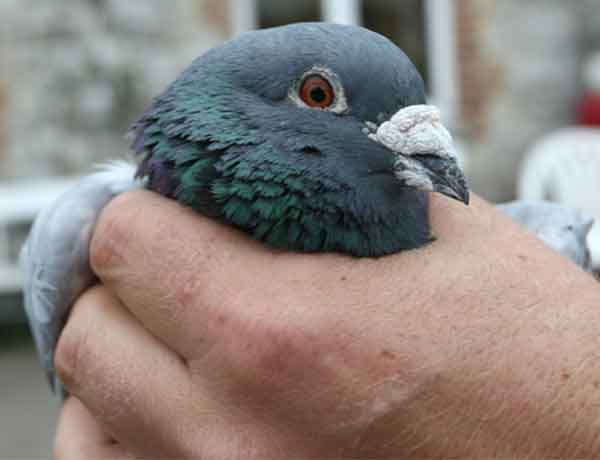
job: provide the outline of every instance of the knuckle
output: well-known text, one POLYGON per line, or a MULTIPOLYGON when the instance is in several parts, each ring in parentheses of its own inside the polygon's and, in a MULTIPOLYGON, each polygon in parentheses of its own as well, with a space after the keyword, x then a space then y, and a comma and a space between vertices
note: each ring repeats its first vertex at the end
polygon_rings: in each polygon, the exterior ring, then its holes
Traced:
POLYGON ((91 325, 87 319, 88 315, 85 314, 86 307, 90 293, 86 293, 77 303, 74 307, 70 318, 60 337, 55 350, 54 361, 55 370, 63 383, 71 392, 75 392, 82 377, 86 372, 86 363, 90 362, 89 355, 91 354, 89 337, 91 333, 91 325))
POLYGON ((74 333, 72 328, 68 327, 63 332, 58 343, 55 353, 54 360, 55 369, 59 377, 65 386, 72 392, 76 386, 77 382, 78 370, 82 361, 83 346, 82 343, 85 342, 80 333, 74 333))
POLYGON ((117 197, 110 202, 102 212, 98 220, 90 246, 90 263, 93 269, 97 273, 101 273, 109 269, 122 263, 124 258, 125 252, 133 237, 134 229, 134 224, 137 217, 139 206, 134 203, 135 199, 135 193, 127 193, 117 197))
POLYGON ((308 334, 298 328, 280 321, 262 321, 258 324, 254 324, 248 336, 249 344, 245 344, 245 349, 251 352, 250 366, 248 370, 251 375, 260 376, 260 380, 272 389, 283 388, 295 385, 306 376, 306 370, 314 365, 315 344, 308 334))

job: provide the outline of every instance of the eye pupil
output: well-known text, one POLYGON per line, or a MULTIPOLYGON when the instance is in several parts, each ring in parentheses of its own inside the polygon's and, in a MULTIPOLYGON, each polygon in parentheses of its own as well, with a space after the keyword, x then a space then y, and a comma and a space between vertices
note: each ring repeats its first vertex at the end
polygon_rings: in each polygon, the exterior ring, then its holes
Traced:
POLYGON ((315 102, 322 103, 327 99, 327 96, 325 92, 322 88, 318 87, 313 89, 312 88, 311 94, 310 92, 311 97, 315 102))

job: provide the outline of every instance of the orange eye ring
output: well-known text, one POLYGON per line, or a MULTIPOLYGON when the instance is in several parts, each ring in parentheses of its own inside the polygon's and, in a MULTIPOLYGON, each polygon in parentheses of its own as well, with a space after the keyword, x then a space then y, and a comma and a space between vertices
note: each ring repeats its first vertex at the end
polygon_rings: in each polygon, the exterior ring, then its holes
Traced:
POLYGON ((310 75, 305 78, 300 87, 300 97, 305 104, 310 107, 325 109, 331 106, 335 100, 335 92, 332 86, 327 79, 319 75, 310 75))

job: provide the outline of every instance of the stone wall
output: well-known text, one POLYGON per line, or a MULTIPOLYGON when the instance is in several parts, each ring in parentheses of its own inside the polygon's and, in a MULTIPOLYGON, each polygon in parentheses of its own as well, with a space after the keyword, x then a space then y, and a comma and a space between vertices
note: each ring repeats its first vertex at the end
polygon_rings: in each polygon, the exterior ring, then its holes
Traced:
POLYGON ((476 191, 492 200, 505 200, 514 197, 516 180, 523 153, 542 135, 573 121, 575 105, 580 91, 579 76, 584 40, 580 19, 580 12, 573 2, 558 0, 531 0, 524 2, 517 0, 459 0, 459 35, 464 124, 464 133, 470 148, 471 184, 476 191))
MULTIPOLYGON (((0 29, 0 178, 86 172, 94 162, 125 155, 128 149, 124 134, 128 126, 155 94, 199 53, 227 37, 229 12, 227 0, 51 0, 0 0, 0 17, 4 20, 0 29)), ((471 183, 476 191, 492 200, 506 200, 514 195, 517 173, 523 154, 540 136, 572 121, 576 101, 580 93, 580 65, 587 51, 600 46, 600 14, 597 0, 566 1, 562 0, 456 0, 458 15, 459 68, 463 118, 462 137, 470 154, 471 183)))
POLYGON ((47 2, 35 0, 1 0, 0 15, 3 19, 0 41, 0 82, 5 82, 6 92, 10 94, 4 131, 7 135, 4 152, 0 157, 0 177, 11 177, 76 173, 88 171, 94 163, 110 158, 122 157, 128 149, 124 134, 128 126, 158 92, 197 55, 225 38, 225 29, 209 14, 216 3, 199 0, 178 0, 174 2, 158 0, 54 0, 47 2))
POLYGON ((463 136, 466 140, 471 154, 471 182, 474 189, 489 199, 500 201, 512 198, 515 192, 515 184, 523 156, 539 137, 574 121, 575 107, 582 90, 581 72, 583 62, 589 53, 600 50, 600 6, 596 0, 582 0, 578 2, 566 2, 559 0, 533 0, 526 2, 515 0, 458 0, 458 32, 463 124, 463 136))

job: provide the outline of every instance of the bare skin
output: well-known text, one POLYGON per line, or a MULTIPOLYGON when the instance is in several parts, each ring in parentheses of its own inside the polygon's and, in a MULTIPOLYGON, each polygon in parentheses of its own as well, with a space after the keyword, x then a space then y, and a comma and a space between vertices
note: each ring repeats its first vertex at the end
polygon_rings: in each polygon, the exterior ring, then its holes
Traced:
POLYGON ((437 196, 432 199, 432 225, 438 240, 428 247, 376 260, 354 259, 338 255, 303 255, 271 251, 233 230, 203 218, 153 193, 133 192, 116 199, 103 214, 92 244, 92 265, 103 283, 79 299, 60 341, 56 358, 59 373, 73 397, 65 404, 56 441, 56 458, 194 458, 213 459, 485 457, 591 458, 600 456, 600 286, 589 276, 532 237, 479 198, 468 208, 437 196))

